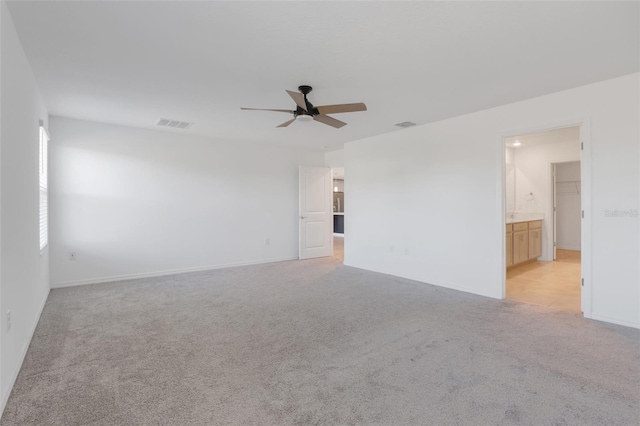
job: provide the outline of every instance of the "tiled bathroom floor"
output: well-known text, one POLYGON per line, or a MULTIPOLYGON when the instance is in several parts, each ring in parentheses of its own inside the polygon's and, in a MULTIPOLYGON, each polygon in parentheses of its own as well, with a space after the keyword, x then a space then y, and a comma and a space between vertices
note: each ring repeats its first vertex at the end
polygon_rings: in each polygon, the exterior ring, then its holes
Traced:
POLYGON ((514 300, 574 312, 581 312, 580 303, 581 296, 580 281, 580 251, 564 250, 557 250, 557 259, 553 261, 538 261, 507 269, 506 298, 514 300))

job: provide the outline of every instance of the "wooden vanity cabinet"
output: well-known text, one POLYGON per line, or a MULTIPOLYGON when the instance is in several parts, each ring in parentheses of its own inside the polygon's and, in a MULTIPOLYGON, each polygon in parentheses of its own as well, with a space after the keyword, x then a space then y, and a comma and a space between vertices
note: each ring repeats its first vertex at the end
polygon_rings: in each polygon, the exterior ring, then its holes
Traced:
POLYGON ((514 225, 513 240, 513 264, 517 264, 529 260, 529 253, 528 232, 527 223, 518 223, 514 225))
POLYGON ((541 221, 533 221, 529 223, 529 233, 528 237, 529 241, 529 259, 536 259, 542 255, 542 226, 541 221))
POLYGON ((507 267, 513 265, 513 228, 511 224, 507 224, 506 227, 506 261, 507 267))
POLYGON ((507 267, 513 266, 530 260, 534 260, 542 255, 542 221, 532 221, 528 222, 521 222, 506 225, 506 261, 507 267))

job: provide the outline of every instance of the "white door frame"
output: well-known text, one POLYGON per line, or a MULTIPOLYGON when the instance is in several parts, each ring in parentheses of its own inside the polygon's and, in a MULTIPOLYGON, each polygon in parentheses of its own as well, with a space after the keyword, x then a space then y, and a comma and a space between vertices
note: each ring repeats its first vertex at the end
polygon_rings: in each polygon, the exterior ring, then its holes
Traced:
POLYGON ((591 200, 591 118, 587 117, 571 119, 501 132, 497 142, 499 149, 499 157, 501 168, 499 166, 498 187, 501 192, 498 204, 498 214, 502 246, 500 268, 500 276, 502 276, 502 300, 506 297, 506 203, 506 162, 505 139, 516 136, 553 130, 561 128, 579 126, 580 130, 581 152, 580 158, 581 182, 581 202, 583 217, 581 227, 581 275, 582 279, 581 298, 581 307, 584 317, 591 318, 592 314, 592 290, 591 281, 592 277, 591 222, 592 211, 591 200))
POLYGON ((553 222, 552 224, 551 259, 555 261, 557 258, 557 169, 556 165, 559 164, 554 162, 550 164, 551 174, 551 184, 552 186, 550 194, 551 194, 551 219, 553 222))

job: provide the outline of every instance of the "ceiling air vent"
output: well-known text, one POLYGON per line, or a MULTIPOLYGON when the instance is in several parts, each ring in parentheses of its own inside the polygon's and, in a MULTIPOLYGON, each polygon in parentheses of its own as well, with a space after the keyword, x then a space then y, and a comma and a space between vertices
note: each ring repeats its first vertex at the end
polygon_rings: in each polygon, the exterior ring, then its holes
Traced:
POLYGON ((417 124, 409 121, 405 121, 400 123, 398 123, 394 125, 403 128, 414 126, 417 124))
POLYGON ((194 123, 184 122, 182 121, 160 118, 156 124, 156 125, 160 126, 167 127, 182 129, 186 129, 192 126, 193 124, 194 123))

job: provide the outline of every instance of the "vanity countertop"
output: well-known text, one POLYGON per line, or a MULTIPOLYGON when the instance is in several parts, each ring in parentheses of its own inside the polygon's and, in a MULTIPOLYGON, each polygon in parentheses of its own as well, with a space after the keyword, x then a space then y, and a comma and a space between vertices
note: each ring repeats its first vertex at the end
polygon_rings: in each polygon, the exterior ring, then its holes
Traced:
POLYGON ((538 219, 506 219, 506 224, 519 223, 544 220, 540 218, 538 219))
POLYGON ((544 220, 544 213, 529 212, 521 213, 515 213, 507 212, 506 217, 506 224, 519 223, 535 221, 540 221, 544 220))

